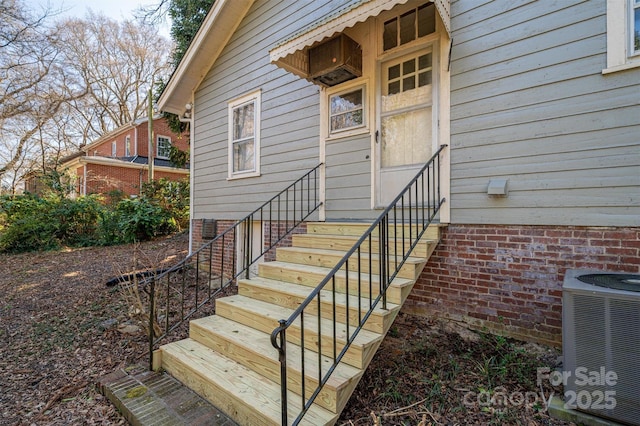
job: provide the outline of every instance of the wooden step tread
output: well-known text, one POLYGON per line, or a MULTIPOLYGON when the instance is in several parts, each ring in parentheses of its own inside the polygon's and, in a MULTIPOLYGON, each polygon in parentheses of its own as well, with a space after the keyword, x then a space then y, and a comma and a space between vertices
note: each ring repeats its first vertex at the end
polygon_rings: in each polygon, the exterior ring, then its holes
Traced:
MULTIPOLYGON (((280 319, 287 319, 295 310, 239 295, 233 295, 217 299, 216 304, 233 304, 234 306, 258 315, 274 319, 270 324, 265 323, 260 328, 254 327, 270 335, 273 330, 278 327, 280 319)), ((362 330, 355 339, 351 346, 357 347, 361 347, 379 339, 381 337, 379 333, 362 330)), ((312 314, 305 314, 305 329, 313 330, 317 330, 317 316, 312 314)), ((336 338, 342 342, 346 341, 347 335, 347 331, 344 324, 338 323, 336 329, 336 338)), ((321 322, 321 330, 323 334, 332 335, 333 325, 332 321, 323 319, 321 322)), ((295 325, 299 328, 299 318, 295 325)))
MULTIPOLYGON (((163 367, 176 378, 210 401, 240 424, 263 425, 279 425, 281 420, 280 385, 203 345, 191 339, 186 339, 161 346, 163 367)), ((333 424, 339 416, 314 404, 305 415, 301 423, 310 425, 333 424)), ((301 404, 299 396, 289 392, 288 400, 290 421, 300 412, 301 404)))
MULTIPOLYGON (((316 287, 320 282, 325 277, 331 272, 332 268, 309 265, 295 264, 287 262, 275 261, 271 262, 264 262, 259 265, 260 268, 264 267, 301 273, 307 273, 314 276, 322 276, 319 280, 312 278, 308 280, 296 280, 301 284, 316 287)), ((401 287, 414 284, 412 280, 400 277, 396 277, 390 285, 392 287, 401 287)), ((379 275, 360 272, 361 282, 369 282, 369 276, 372 283, 379 283, 379 275)), ((358 275, 358 271, 349 271, 348 275, 350 285, 357 289, 358 275)), ((345 279, 347 275, 346 271, 338 271, 335 278, 345 279)))
MULTIPOLYGON (((285 262, 275 261, 260 263, 259 268, 259 276, 266 278, 289 282, 313 288, 317 287, 319 283, 327 277, 332 269, 315 266, 296 264, 285 262)), ((341 270, 335 274, 336 292, 347 293, 354 295, 358 295, 358 284, 361 296, 368 297, 371 289, 371 296, 376 297, 380 292, 380 285, 379 276, 361 272, 353 271, 348 272, 341 270), (360 284, 357 282, 360 275, 360 284)), ((398 304, 402 304, 412 289, 415 279, 408 279, 396 276, 387 289, 387 301, 398 304)), ((330 280, 324 288, 331 289, 334 280, 330 280)))
MULTIPOLYGON (((238 293, 242 295, 292 309, 296 309, 308 296, 313 289, 309 287, 292 283, 257 276, 248 280, 244 279, 238 281, 238 293)), ((339 322, 346 323, 347 301, 349 310, 349 324, 355 327, 369 310, 371 300, 367 297, 361 297, 335 292, 336 317, 339 322), (358 308, 361 314, 358 316, 358 308)), ((385 333, 399 311, 400 306, 391 302, 387 302, 387 309, 382 309, 382 301, 380 301, 365 324, 365 329, 379 333, 385 333)), ((334 295, 330 288, 320 292, 321 307, 324 318, 332 319, 334 295)), ((307 313, 317 313, 317 303, 311 303, 308 309, 307 313)))
MULTIPOLYGON (((362 236, 370 227, 372 223, 363 222, 307 222, 307 234, 335 235, 349 235, 362 236)), ((388 229, 389 234, 392 235, 397 231, 399 235, 404 227, 406 235, 411 227, 413 233, 417 227, 423 226, 416 223, 405 223, 397 222, 395 225, 391 222, 388 229)), ((430 224, 426 229, 424 234, 432 238, 436 238, 439 233, 439 227, 434 224, 430 224)), ((378 232, 376 229, 374 233, 378 232)))
MULTIPOLYGON (((276 252, 276 260, 291 263, 331 268, 338 264, 343 258, 346 252, 341 250, 324 249, 301 247, 281 247, 276 252)), ((375 273, 379 273, 380 255, 376 253, 369 255, 368 250, 366 253, 354 254, 349 258, 348 264, 341 267, 345 270, 347 265, 350 271, 360 271, 367 274, 371 270, 375 273)), ((398 276, 403 278, 412 279, 416 279, 422 267, 426 262, 425 258, 409 256, 405 261, 399 271, 398 276)), ((390 267, 395 270, 396 264, 396 258, 393 254, 390 258, 390 267)), ((398 255, 397 262, 402 261, 402 257, 398 255)))
MULTIPOLYGON (((293 283, 256 276, 248 280, 244 279, 239 280, 239 283, 245 283, 249 285, 256 285, 268 289, 276 289, 280 291, 286 292, 299 297, 307 297, 313 289, 293 283)), ((354 309, 358 307, 358 299, 360 299, 362 313, 369 310, 369 297, 363 297, 359 298, 355 295, 349 295, 348 298, 350 307, 354 309)), ((381 303, 373 309, 373 315, 379 315, 383 316, 388 315, 391 310, 399 309, 399 305, 387 302, 387 310, 381 308, 381 303)), ((321 291, 321 301, 325 301, 329 303, 333 303, 333 295, 330 284, 328 289, 321 291)), ((336 292, 335 298, 337 306, 346 306, 347 294, 336 292)))
MULTIPOLYGON (((257 356, 266 358, 278 364, 278 370, 272 374, 276 379, 280 377, 278 352, 271 344, 270 335, 250 327, 217 315, 215 315, 191 321, 191 325, 207 332, 217 334, 238 345, 257 352, 257 356)), ((361 375, 361 370, 345 364, 339 364, 325 385, 330 388, 337 389, 346 386, 354 377, 361 375)), ((314 380, 318 378, 318 356, 316 352, 305 349, 305 373, 314 380)), ((287 347, 288 361, 287 365, 290 369, 301 372, 301 348, 288 342, 287 347)), ((322 362, 322 374, 326 373, 332 362, 327 356, 321 356, 322 362)), ((206 345, 206 341, 201 343, 206 345)))
MULTIPOLYGON (((272 345, 269 335, 234 321, 216 315, 191 321, 190 330, 190 338, 238 362, 275 382, 280 382, 280 365, 278 352, 272 345)), ((339 412, 347 402, 362 374, 362 370, 340 362, 336 367, 316 398, 315 403, 332 412, 339 412)), ((320 382, 320 372, 324 376, 332 365, 332 360, 326 356, 320 356, 310 349, 304 349, 304 383, 307 396, 313 394, 320 382)), ((301 396, 303 370, 301 361, 303 350, 298 346, 288 342, 286 349, 287 357, 287 377, 288 389, 296 394, 301 396)))
MULTIPOLYGON (((277 249, 279 252, 283 251, 287 252, 288 251, 307 254, 317 256, 327 256, 334 257, 340 255, 341 259, 347 252, 342 250, 301 247, 281 247, 277 249)), ((369 256, 368 252, 362 252, 360 256, 364 262, 365 258, 368 262, 369 257, 373 260, 379 260, 381 256, 377 253, 373 253, 369 256)), ((425 262, 424 258, 413 256, 411 256, 406 259, 405 263, 414 264, 419 264, 425 262)), ((354 253, 349 261, 357 260, 357 253, 354 253)))
MULTIPOLYGON (((217 299, 216 304, 216 314, 241 323, 261 331, 270 335, 277 326, 280 319, 287 319, 295 310, 239 295, 235 295, 217 299)), ((350 348, 343 359, 347 363, 357 368, 364 368, 373 356, 382 339, 382 334, 372 332, 368 330, 361 330, 353 340, 350 348)), ((319 339, 322 343, 322 353, 329 356, 333 355, 333 322, 327 319, 320 319, 321 333, 318 337, 318 320, 317 315, 305 313, 304 318, 304 325, 305 347, 317 351, 319 339)), ((301 344, 300 317, 287 329, 287 340, 295 344, 301 344)), ((346 342, 347 336, 347 330, 344 324, 336 323, 336 347, 339 352, 346 342)), ((349 336, 353 334, 354 328, 349 327, 349 336)))
MULTIPOLYGON (((349 251, 359 239, 359 236, 337 235, 311 234, 294 234, 292 237, 292 245, 295 247, 303 247, 349 251)), ((424 257, 428 256, 429 248, 437 243, 436 239, 427 238, 423 237, 413 250, 412 256, 424 257)), ((372 243, 371 252, 376 254, 379 250, 378 237, 370 239, 372 243)), ((362 254, 369 252, 369 240, 367 239, 362 243, 361 250, 362 254)), ((397 241, 398 252, 403 251, 401 241, 397 241)), ((389 249, 392 253, 395 252, 392 241, 389 249)), ((405 249, 409 248, 409 242, 405 241, 405 249)))

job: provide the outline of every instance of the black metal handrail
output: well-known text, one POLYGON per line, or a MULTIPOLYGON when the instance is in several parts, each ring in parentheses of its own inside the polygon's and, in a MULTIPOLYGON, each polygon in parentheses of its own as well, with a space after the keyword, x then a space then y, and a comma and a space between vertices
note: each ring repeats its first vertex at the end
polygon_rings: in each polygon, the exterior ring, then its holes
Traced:
POLYGON ((220 233, 211 240, 177 264, 157 275, 151 277, 140 284, 144 291, 148 296, 149 310, 149 368, 153 369, 153 352, 160 341, 191 317, 206 304, 231 285, 241 276, 250 277, 250 267, 291 233, 299 225, 318 209, 322 203, 319 195, 319 164, 248 215, 220 233), (269 230, 268 237, 260 249, 253 248, 253 224, 257 221, 269 230), (236 265, 236 249, 240 243, 244 249, 240 265, 236 265))
POLYGON ((278 351, 280 364, 282 425, 288 425, 287 337, 287 330, 294 322, 299 320, 300 333, 296 343, 300 348, 301 375, 299 392, 302 408, 292 424, 297 425, 308 410, 333 372, 380 301, 383 309, 387 309, 386 291, 436 215, 445 199, 440 196, 440 156, 446 145, 442 145, 409 183, 381 214, 329 273, 289 317, 279 321, 279 326, 271 333, 271 342, 278 351), (345 293, 358 295, 358 313, 357 324, 351 324, 349 312, 349 298, 346 297, 346 313, 342 316, 346 323, 346 342, 343 344, 337 341, 336 324, 336 274, 343 268, 345 272, 345 293), (330 347, 323 346, 321 335, 321 293, 327 286, 331 293, 332 309, 328 307, 330 317, 333 321, 333 337, 330 347), (305 354, 308 349, 318 353, 318 387, 306 398, 305 354), (305 348, 305 314, 307 310, 317 317, 317 340, 315 349, 305 348), (379 257, 377 274, 379 278, 378 288, 373 288, 372 248, 376 242, 379 257), (327 355, 334 361, 323 371, 322 355, 327 355), (349 292, 350 270, 355 272, 356 278, 352 288, 353 293, 349 292), (350 268, 349 262, 358 262, 355 268, 350 268), (389 250, 391 243, 394 250, 389 250))

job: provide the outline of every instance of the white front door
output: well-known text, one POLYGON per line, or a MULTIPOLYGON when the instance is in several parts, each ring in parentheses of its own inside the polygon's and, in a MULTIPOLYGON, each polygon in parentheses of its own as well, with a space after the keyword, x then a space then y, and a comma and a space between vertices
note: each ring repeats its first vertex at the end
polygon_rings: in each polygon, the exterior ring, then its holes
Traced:
POLYGON ((395 198, 428 160, 434 151, 435 139, 433 98, 433 81, 438 81, 434 78, 433 53, 431 49, 425 49, 381 63, 380 111, 376 136, 377 157, 376 166, 376 206, 385 207, 395 198))

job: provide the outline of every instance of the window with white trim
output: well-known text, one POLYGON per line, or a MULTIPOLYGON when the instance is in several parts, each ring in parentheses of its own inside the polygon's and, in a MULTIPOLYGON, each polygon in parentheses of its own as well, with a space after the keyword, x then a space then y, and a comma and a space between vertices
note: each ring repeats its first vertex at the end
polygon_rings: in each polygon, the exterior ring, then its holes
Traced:
POLYGON ((603 70, 603 74, 638 67, 640 67, 640 0, 607 0, 607 68, 603 70))
POLYGON ((111 155, 112 157, 116 157, 117 155, 117 142, 115 141, 113 141, 111 145, 111 155))
POLYGON ((170 138, 165 136, 157 136, 157 157, 159 158, 168 159, 170 155, 171 147, 172 146, 170 138))
POLYGON ((130 135, 127 135, 125 138, 125 156, 127 157, 131 155, 131 139, 130 135))
POLYGON ((329 95, 329 134, 332 135, 341 132, 365 127, 365 89, 363 85, 358 87, 348 89, 337 93, 329 95))
POLYGON ((234 178, 256 176, 260 174, 260 115, 261 93, 259 90, 229 102, 228 107, 229 130, 228 163, 228 174, 229 178, 234 178))

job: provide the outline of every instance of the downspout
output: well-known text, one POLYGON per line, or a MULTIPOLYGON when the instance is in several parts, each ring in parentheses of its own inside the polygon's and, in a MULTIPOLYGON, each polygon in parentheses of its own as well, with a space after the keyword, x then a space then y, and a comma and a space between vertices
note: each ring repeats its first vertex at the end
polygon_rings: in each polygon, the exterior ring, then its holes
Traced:
POLYGON ((191 169, 194 164, 194 124, 195 120, 194 118, 195 114, 193 109, 194 101, 194 95, 192 94, 190 102, 185 105, 186 112, 184 113, 183 117, 178 116, 180 123, 189 123, 189 182, 190 186, 189 225, 189 255, 191 255, 193 251, 193 226, 191 226, 193 220, 194 196, 194 174, 191 169))

